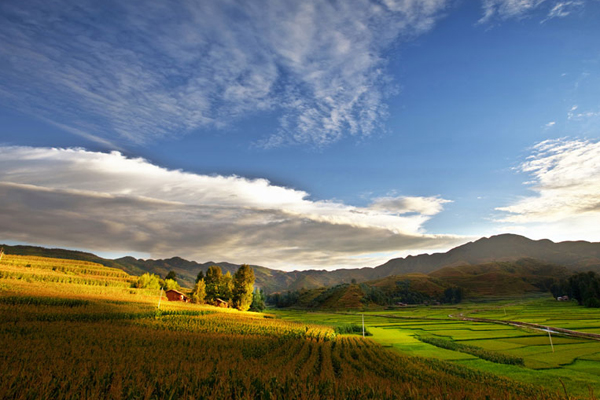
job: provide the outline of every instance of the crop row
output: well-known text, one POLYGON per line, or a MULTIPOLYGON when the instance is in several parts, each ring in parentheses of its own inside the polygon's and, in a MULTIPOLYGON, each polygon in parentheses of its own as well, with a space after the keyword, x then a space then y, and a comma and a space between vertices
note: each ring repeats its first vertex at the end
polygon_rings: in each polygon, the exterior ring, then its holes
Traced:
POLYGON ((81 277, 65 275, 42 274, 23 272, 0 270, 0 279, 11 279, 24 280, 28 282, 52 282, 57 283, 78 284, 96 286, 104 286, 129 287, 131 284, 131 280, 113 279, 85 278, 81 277))
POLYGON ((95 275, 109 277, 127 279, 132 277, 121 269, 106 267, 100 264, 85 261, 26 256, 6 255, 2 261, 3 266, 8 266, 31 269, 32 268, 44 270, 51 270, 66 273, 73 273, 81 275, 95 275))
POLYGON ((145 327, 175 331, 250 335, 273 336, 287 338, 313 338, 319 340, 333 340, 336 335, 332 328, 323 326, 302 324, 273 319, 250 316, 240 313, 214 313, 203 317, 193 318, 164 318, 140 321, 137 323, 145 327))
POLYGON ((428 336, 414 336, 419 340, 425 343, 431 344, 437 347, 460 352, 470 354, 482 359, 493 362, 503 364, 524 366, 524 362, 523 358, 508 355, 496 352, 486 350, 476 346, 462 344, 451 340, 428 336))
POLYGON ((78 307, 86 306, 91 302, 88 300, 78 299, 74 299, 51 297, 29 296, 4 296, 0 298, 0 304, 17 305, 32 305, 37 306, 44 305, 49 306, 78 307))

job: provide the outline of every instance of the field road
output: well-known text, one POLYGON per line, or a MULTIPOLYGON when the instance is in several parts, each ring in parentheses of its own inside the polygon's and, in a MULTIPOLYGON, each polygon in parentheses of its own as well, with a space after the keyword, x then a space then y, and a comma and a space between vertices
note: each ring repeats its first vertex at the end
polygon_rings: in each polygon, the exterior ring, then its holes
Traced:
MULTIPOLYGON (((550 331, 551 334, 557 334, 593 340, 600 341, 600 334, 577 331, 561 328, 537 324, 518 321, 504 320, 498 320, 481 318, 467 317, 461 313, 457 315, 447 315, 451 319, 474 322, 491 323, 495 324, 508 325, 520 328, 526 328, 540 330, 546 332, 550 331)), ((448 320, 443 318, 422 317, 410 316, 399 316, 375 314, 368 314, 369 317, 375 317, 408 320, 448 320)), ((339 314, 354 315, 351 313, 341 313, 339 314)))
POLYGON ((577 331, 561 328, 548 326, 537 324, 518 321, 504 320, 497 320, 481 318, 467 317, 462 314, 455 315, 447 315, 451 318, 466 321, 488 323, 507 325, 523 328, 528 328, 552 333, 553 334, 560 334, 593 340, 600 341, 600 334, 577 331))

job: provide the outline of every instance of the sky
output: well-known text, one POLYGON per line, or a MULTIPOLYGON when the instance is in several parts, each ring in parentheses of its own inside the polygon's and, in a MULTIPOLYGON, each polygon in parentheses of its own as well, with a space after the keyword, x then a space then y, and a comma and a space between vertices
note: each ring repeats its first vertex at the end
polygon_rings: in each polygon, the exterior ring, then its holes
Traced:
POLYGON ((256 264, 280 270, 374 267, 394 257, 443 251, 484 236, 510 232, 535 239, 600 241, 600 0, 325 0, 179 1, 3 0, 0 4, 0 243, 28 244, 84 250, 108 257, 164 258, 178 256, 191 260, 256 264))

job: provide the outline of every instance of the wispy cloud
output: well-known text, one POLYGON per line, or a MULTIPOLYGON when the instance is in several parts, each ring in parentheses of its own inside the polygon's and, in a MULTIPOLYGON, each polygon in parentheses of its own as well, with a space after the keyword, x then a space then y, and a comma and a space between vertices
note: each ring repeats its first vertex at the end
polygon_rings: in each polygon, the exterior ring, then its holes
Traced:
MULTIPOLYGON (((219 129, 249 116, 267 112, 279 120, 279 126, 261 137, 248 139, 259 146, 274 147, 290 144, 324 146, 346 136, 366 137, 380 128, 387 114, 386 96, 393 92, 394 83, 386 69, 386 52, 394 42, 415 37, 431 29, 450 7, 452 0, 372 0, 240 1, 234 0, 165 2, 157 0, 137 2, 101 2, 89 0, 5 0, 0 5, 0 102, 21 111, 47 119, 69 131, 107 145, 126 142, 140 143, 210 129, 219 129)), ((550 2, 542 0, 483 0, 483 22, 496 18, 520 17, 545 5, 549 6, 548 18, 566 16, 583 1, 550 2)))
POLYGON ((448 248, 465 240, 455 236, 422 234, 422 224, 440 211, 447 201, 438 197, 377 199, 372 207, 356 207, 333 201, 310 201, 306 192, 273 185, 264 179, 250 180, 235 176, 208 176, 161 168, 143 159, 129 159, 117 152, 105 153, 90 152, 80 149, 59 149, 16 147, 0 147, 0 237, 9 240, 84 248, 97 251, 132 251, 148 253, 155 257, 178 255, 201 261, 220 260, 255 263, 277 268, 291 268, 370 266, 364 262, 383 262, 393 254, 407 250, 448 248))
POLYGON ((321 146, 335 141, 347 134, 359 136, 370 135, 386 113, 384 99, 388 84, 382 51, 401 35, 413 36, 430 29, 446 5, 446 0, 327 1, 323 0, 293 1, 231 1, 166 3, 161 1, 127 2, 8 0, 0 3, 0 56, 4 61, 0 66, 0 101, 19 110, 47 118, 81 132, 100 137, 141 143, 167 136, 179 135, 203 128, 220 128, 241 117, 265 111, 277 111, 281 122, 279 129, 264 137, 259 143, 265 147, 299 143, 321 146))
POLYGON ((483 8, 484 14, 479 22, 486 23, 494 19, 524 18, 532 13, 532 12, 542 10, 546 13, 545 18, 541 21, 542 23, 553 18, 561 18, 569 15, 577 8, 584 6, 585 1, 581 0, 565 1, 533 0, 483 0, 483 8))
POLYGON ((585 2, 581 1, 566 1, 562 2, 557 2, 551 9, 548 13, 547 17, 542 22, 542 23, 550 19, 555 18, 562 18, 566 17, 571 14, 574 10, 583 6, 585 2))
POLYGON ((533 148, 533 154, 520 167, 520 171, 529 175, 532 179, 528 183, 535 194, 518 200, 511 205, 496 209, 508 214, 498 221, 500 222, 519 225, 521 231, 527 233, 536 232, 535 236, 552 235, 557 239, 573 237, 586 238, 590 240, 600 240, 600 233, 597 228, 600 224, 600 155, 600 142, 596 140, 571 140, 561 139, 541 142, 533 148))

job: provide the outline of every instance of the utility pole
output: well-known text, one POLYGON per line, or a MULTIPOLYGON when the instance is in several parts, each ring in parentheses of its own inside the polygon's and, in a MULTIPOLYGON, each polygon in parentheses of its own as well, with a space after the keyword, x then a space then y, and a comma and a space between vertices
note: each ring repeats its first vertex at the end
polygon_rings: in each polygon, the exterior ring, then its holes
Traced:
POLYGON ((158 305, 157 304, 157 309, 160 309, 160 305, 162 297, 163 288, 161 287, 159 298, 158 305))
POLYGON ((549 327, 547 327, 547 329, 548 333, 551 346, 552 350, 553 354, 554 353, 554 349, 551 336, 551 332, 549 327))
POLYGON ((364 318, 364 314, 362 314, 362 334, 363 338, 365 337, 365 333, 364 318))
POLYGON ((3 248, 1 248, 0 251, 0 261, 1 261, 4 254, 3 248))

